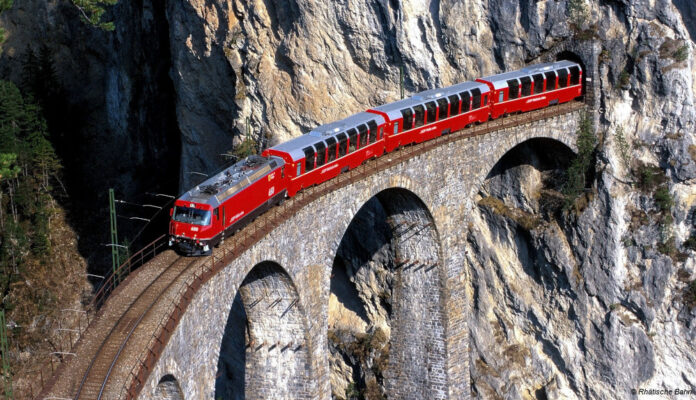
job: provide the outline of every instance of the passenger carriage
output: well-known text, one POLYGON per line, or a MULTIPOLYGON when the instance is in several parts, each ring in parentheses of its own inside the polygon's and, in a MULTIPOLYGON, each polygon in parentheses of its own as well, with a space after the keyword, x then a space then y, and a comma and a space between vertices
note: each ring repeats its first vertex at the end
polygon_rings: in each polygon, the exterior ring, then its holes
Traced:
POLYGON ((578 64, 568 61, 561 61, 557 62, 533 65, 520 70, 481 78, 476 81, 486 84, 492 92, 491 118, 496 118, 518 112, 525 112, 569 101, 582 95, 582 70, 578 64))

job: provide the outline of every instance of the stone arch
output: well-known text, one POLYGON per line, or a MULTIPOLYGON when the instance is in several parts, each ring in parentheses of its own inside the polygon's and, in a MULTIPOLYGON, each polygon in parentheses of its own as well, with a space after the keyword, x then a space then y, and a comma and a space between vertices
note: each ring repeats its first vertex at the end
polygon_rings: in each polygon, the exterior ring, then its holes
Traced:
POLYGON ((533 305, 543 304, 544 310, 558 310, 573 302, 571 286, 574 275, 572 254, 566 252, 563 243, 568 243, 561 224, 557 219, 565 203, 559 195, 563 181, 560 174, 575 156, 574 149, 563 141, 545 137, 538 137, 522 141, 506 151, 487 172, 476 196, 478 206, 472 210, 467 233, 466 281, 472 294, 470 314, 470 371, 472 391, 484 398, 511 397, 553 398, 553 392, 547 392, 546 385, 554 374, 561 376, 566 372, 557 363, 544 361, 543 367, 528 367, 537 360, 553 354, 542 337, 534 332, 545 327, 531 311, 533 305), (507 386, 514 376, 520 383, 513 387, 507 386), (552 251, 545 243, 555 241, 552 251), (530 332, 524 332, 527 326, 535 326, 530 332))
POLYGON ((309 357, 307 343, 307 328, 297 289, 290 276, 281 266, 274 262, 265 261, 254 266, 244 279, 234 299, 226 324, 221 346, 215 385, 215 398, 235 399, 256 398, 292 398, 299 399, 308 398, 311 382, 309 357))
POLYGON ((155 392, 154 399, 159 400, 183 400, 184 396, 178 381, 172 374, 167 374, 162 377, 159 382, 156 388, 155 392))
POLYGON ((333 264, 330 286, 328 343, 330 356, 333 395, 337 398, 360 394, 370 398, 380 395, 398 398, 408 397, 437 399, 446 397, 444 312, 442 290, 444 284, 439 235, 432 215, 421 199, 411 191, 403 188, 390 188, 381 191, 365 202, 354 216, 339 244, 333 264))

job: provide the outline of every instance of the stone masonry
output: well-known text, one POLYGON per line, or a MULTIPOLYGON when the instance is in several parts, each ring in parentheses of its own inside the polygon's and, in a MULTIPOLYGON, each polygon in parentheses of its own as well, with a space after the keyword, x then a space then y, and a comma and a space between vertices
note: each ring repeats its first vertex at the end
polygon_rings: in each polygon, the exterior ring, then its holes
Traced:
POLYGON ((228 374, 245 392, 235 393, 235 388, 217 388, 233 398, 296 398, 329 399, 331 394, 327 335, 331 272, 338 248, 349 225, 362 206, 375 196, 379 196, 387 211, 400 210, 389 220, 395 230, 416 228, 418 240, 395 236, 393 245, 400 274, 394 290, 391 341, 392 347, 385 385, 390 398, 438 398, 465 399, 470 397, 467 317, 471 293, 467 293, 465 259, 468 218, 475 205, 474 197, 490 170, 503 155, 519 144, 535 138, 552 138, 573 150, 581 111, 541 121, 465 139, 436 148, 384 171, 323 196, 301 210, 240 256, 203 286, 196 294, 173 334, 141 393, 141 398, 153 398, 163 376, 174 376, 186 399, 210 399, 216 396, 216 381, 220 374, 228 374), (222 346, 240 349, 236 360, 220 360, 222 346), (406 212, 401 204, 405 197, 417 198, 422 206, 406 212), (238 332, 238 339, 223 338, 226 332, 238 332), (242 367, 225 368, 225 363, 242 367))

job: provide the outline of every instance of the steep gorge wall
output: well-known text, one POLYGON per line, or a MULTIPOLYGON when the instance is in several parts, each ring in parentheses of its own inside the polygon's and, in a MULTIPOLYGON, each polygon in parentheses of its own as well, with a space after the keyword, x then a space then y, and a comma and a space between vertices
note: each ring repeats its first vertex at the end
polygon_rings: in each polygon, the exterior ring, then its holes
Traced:
MULTIPOLYGON (((23 1, 1 19, 10 36, 0 63, 3 75, 18 80, 18 59, 25 45, 46 41, 56 54, 57 68, 74 105, 84 117, 79 124, 81 184, 101 190, 116 181, 123 189, 146 187, 178 170, 181 189, 195 181, 190 171, 214 172, 224 161, 220 154, 242 138, 245 118, 250 118, 253 135, 272 134, 272 143, 288 139, 316 126, 399 97, 399 66, 404 66, 407 93, 440 86, 526 65, 565 41, 597 40, 603 49, 600 62, 598 131, 604 136, 597 154, 596 194, 573 224, 521 232, 511 222, 482 209, 470 232, 471 303, 482 307, 469 323, 472 334, 472 375, 476 392, 485 398, 490 390, 505 398, 542 395, 613 397, 612 386, 642 386, 695 387, 694 356, 690 341, 696 337, 696 313, 683 305, 684 286, 696 278, 695 253, 682 245, 693 231, 696 167, 694 160, 694 47, 696 19, 690 0, 588 2, 588 18, 580 33, 569 25, 566 1, 443 0, 430 2, 389 0, 324 2, 312 0, 193 0, 167 3, 146 0, 120 3, 112 13, 118 28, 115 33, 95 32, 79 24, 72 9, 61 1, 23 1), (617 133, 620 127, 629 146, 629 158, 664 169, 675 205, 668 211, 674 220, 670 227, 676 248, 687 255, 682 261, 659 252, 664 239, 653 194, 638 191, 632 165, 623 162, 617 133), (515 291, 514 280, 497 277, 526 272, 533 265, 554 279, 533 278, 542 282, 534 293, 515 291), (513 350, 501 355, 491 342, 477 341, 493 332, 513 350), (633 222, 642 211, 648 218, 647 223, 633 222), (675 53, 686 44, 686 60, 675 53), (637 368, 625 368, 626 358, 637 368), (537 386, 540 394, 524 391, 537 386), (128 149, 115 155, 111 148, 128 149), (499 365, 509 356, 514 362, 499 365)), ((494 190, 483 187, 482 191, 535 215, 539 207, 512 197, 512 189, 534 196, 518 183, 530 179, 521 175, 494 190)))

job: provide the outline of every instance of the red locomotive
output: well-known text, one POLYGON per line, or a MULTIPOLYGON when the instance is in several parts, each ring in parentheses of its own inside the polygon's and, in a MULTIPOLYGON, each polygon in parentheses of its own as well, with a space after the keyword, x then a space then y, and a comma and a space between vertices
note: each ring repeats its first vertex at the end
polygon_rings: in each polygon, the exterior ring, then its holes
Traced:
POLYGON ((247 224, 252 219, 285 198, 293 196, 303 188, 329 180, 371 158, 377 157, 403 146, 428 140, 462 129, 473 123, 482 122, 512 113, 524 112, 570 101, 582 95, 582 67, 576 63, 568 61, 534 65, 519 70, 486 77, 444 88, 425 91, 403 100, 377 107, 319 127, 306 134, 265 150, 261 156, 252 156, 237 163, 192 189, 175 201, 169 230, 171 246, 176 244, 180 251, 188 255, 210 254, 212 247, 247 224))

